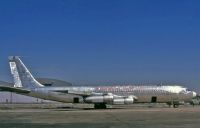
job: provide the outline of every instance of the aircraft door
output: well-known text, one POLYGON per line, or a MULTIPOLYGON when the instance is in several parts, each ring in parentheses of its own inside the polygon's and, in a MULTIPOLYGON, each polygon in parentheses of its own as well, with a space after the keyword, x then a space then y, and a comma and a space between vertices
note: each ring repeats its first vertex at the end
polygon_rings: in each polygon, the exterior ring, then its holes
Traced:
POLYGON ((79 98, 78 97, 74 97, 74 101, 73 99, 74 103, 79 103, 79 98))
POLYGON ((157 101, 157 97, 155 96, 154 95, 151 99, 152 104, 153 103, 156 103, 157 101))

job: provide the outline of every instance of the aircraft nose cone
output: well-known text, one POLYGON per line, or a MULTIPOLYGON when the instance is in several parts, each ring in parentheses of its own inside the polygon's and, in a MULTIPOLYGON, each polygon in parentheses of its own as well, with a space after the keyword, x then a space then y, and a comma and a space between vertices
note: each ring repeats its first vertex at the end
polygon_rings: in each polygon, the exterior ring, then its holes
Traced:
POLYGON ((193 97, 196 97, 197 95, 197 93, 193 91, 192 94, 193 92, 193 97))

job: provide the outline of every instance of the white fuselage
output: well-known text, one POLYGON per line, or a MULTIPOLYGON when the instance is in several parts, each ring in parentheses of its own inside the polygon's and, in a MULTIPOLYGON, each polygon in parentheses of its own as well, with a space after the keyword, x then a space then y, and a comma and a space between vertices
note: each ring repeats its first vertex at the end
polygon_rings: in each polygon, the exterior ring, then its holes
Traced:
POLYGON ((74 102, 74 98, 79 98, 79 102, 84 102, 84 100, 82 96, 78 95, 59 92, 59 90, 64 91, 64 90, 69 91, 76 92, 80 92, 83 94, 92 94, 90 95, 99 94, 104 94, 111 93, 116 95, 125 96, 129 96, 133 95, 137 97, 137 100, 134 102, 141 103, 166 103, 174 101, 182 101, 186 102, 191 101, 192 98, 196 96, 196 93, 191 91, 187 91, 187 89, 183 87, 179 86, 101 86, 97 87, 48 87, 36 88, 30 91, 32 92, 24 95, 50 100, 64 102, 68 103, 72 103, 74 102))

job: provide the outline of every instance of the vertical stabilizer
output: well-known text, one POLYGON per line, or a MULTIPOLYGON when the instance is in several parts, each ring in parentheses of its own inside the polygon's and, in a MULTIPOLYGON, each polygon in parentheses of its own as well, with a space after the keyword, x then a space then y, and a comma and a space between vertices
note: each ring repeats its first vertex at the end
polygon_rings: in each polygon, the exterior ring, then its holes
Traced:
POLYGON ((22 87, 22 84, 20 79, 19 76, 15 62, 9 62, 11 71, 12 76, 13 74, 14 83, 14 87, 22 87))
POLYGON ((15 56, 11 56, 10 58, 9 56, 9 61, 11 72, 12 76, 13 74, 14 83, 14 87, 18 87, 31 88, 43 87, 43 85, 41 84, 36 80, 35 79, 23 63, 20 59, 19 57, 15 56))

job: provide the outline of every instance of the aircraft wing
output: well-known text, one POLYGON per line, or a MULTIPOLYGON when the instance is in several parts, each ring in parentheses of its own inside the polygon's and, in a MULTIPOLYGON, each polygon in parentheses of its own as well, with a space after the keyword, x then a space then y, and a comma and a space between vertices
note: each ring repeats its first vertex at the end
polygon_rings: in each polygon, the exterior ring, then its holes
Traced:
POLYGON ((13 87, 5 86, 0 86, 0 91, 5 91, 19 93, 30 93, 30 90, 28 90, 20 88, 13 87))
MULTIPOLYGON (((94 96, 112 96, 117 99, 118 98, 126 98, 129 96, 114 95, 116 94, 108 93, 99 93, 91 92, 79 91, 65 90, 58 90, 54 91, 57 92, 69 94, 77 95, 85 97, 94 96)), ((137 99, 137 97, 132 95, 130 96, 133 97, 135 99, 137 99)))
POLYGON ((86 96, 90 96, 92 93, 91 92, 79 91, 63 90, 57 90, 54 92, 57 92, 69 94, 79 95, 85 97, 86 96))

